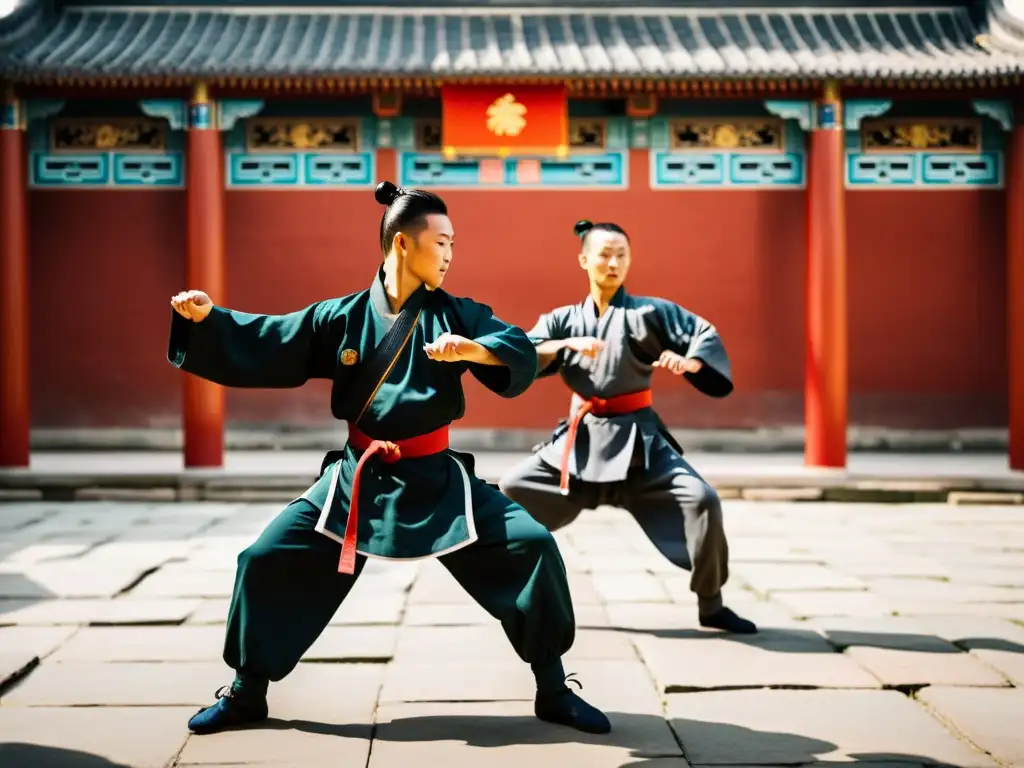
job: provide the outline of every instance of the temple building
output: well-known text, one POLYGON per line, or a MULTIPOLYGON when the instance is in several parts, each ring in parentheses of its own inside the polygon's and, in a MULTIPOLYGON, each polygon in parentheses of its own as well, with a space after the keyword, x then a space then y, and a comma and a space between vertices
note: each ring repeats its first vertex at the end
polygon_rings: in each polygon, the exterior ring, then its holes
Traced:
MULTIPOLYGON (((499 316, 528 329, 542 310, 582 300, 586 289, 571 228, 575 220, 614 221, 630 232, 634 255, 629 290, 672 299, 717 324, 731 352, 736 392, 712 401, 665 373, 655 378, 656 407, 671 427, 734 429, 805 426, 807 465, 845 467, 848 427, 924 430, 1009 429, 1010 465, 1024 470, 1024 19, 1001 1, 812 2, 645 0, 636 6, 599 0, 478 0, 305 2, 125 0, 25 0, 0 22, 0 81, 4 96, 0 151, 0 467, 28 465, 31 428, 183 428, 187 466, 220 466, 225 429, 234 425, 301 428, 328 423, 327 381, 288 391, 226 391, 178 372, 165 360, 171 294, 188 287, 205 289, 219 305, 276 314, 367 287, 380 260, 374 186, 383 179, 439 191, 450 207, 459 245, 447 289, 490 304, 499 316)), ((467 380, 467 415, 459 427, 549 430, 568 408, 568 394, 559 380, 547 378, 519 399, 503 402, 467 380)))

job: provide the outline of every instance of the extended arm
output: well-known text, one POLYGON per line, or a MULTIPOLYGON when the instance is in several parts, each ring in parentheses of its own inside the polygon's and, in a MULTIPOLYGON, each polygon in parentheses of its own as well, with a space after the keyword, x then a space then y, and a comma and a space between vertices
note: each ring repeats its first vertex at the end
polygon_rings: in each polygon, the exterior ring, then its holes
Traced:
POLYGON ((318 311, 321 305, 316 304, 299 311, 284 315, 262 315, 245 313, 214 306, 212 302, 204 317, 197 319, 194 310, 190 320, 177 311, 173 312, 167 356, 170 363, 185 371, 224 386, 251 388, 284 388, 300 386, 310 378, 331 376, 324 364, 318 311))

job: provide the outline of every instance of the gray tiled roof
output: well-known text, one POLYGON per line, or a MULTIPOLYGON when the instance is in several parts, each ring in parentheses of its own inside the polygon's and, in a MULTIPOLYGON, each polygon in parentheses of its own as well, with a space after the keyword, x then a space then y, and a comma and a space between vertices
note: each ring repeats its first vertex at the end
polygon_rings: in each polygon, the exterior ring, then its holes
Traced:
POLYGON ((762 7, 583 9, 466 7, 423 10, 399 7, 294 9, 283 7, 67 7, 54 18, 30 7, 0 23, 0 73, 15 76, 179 75, 184 76, 404 76, 451 77, 481 75, 652 77, 871 77, 942 78, 1018 74, 1024 71, 1024 25, 1003 7, 1001 0, 990 0, 985 4, 902 8, 762 7))

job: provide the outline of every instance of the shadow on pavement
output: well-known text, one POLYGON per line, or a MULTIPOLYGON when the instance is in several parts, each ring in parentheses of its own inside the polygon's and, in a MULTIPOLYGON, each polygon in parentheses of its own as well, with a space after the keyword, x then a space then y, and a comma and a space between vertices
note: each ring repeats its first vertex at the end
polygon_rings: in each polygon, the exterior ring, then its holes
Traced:
POLYGON ((0 764, 6 768, 132 768, 128 765, 113 762, 104 757, 81 751, 48 746, 43 746, 26 743, 0 743, 0 764))

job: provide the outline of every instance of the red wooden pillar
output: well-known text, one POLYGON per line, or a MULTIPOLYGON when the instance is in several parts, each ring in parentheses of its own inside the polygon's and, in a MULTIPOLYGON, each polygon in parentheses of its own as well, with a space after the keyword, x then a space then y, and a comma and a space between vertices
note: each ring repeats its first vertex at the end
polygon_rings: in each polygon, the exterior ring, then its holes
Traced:
POLYGON ((1018 102, 1014 107, 1014 116, 1008 158, 1006 213, 1007 219, 1007 286, 1008 358, 1009 388, 1008 394, 1009 416, 1009 466, 1015 470, 1024 470, 1024 104, 1018 102))
POLYGON ((5 89, 0 126, 0 425, 0 467, 28 467, 30 460, 29 289, 27 219, 27 194, 24 137, 25 124, 22 107, 11 89, 5 89))
POLYGON ((807 201, 806 339, 805 364, 805 466, 845 468, 847 449, 846 438, 848 405, 846 248, 844 184, 845 154, 842 107, 837 86, 830 82, 826 87, 823 97, 815 106, 815 119, 809 139, 807 201))
MULTIPOLYGON (((189 114, 187 170, 187 289, 205 290, 215 304, 223 305, 225 300, 224 214, 223 154, 215 104, 210 103, 205 85, 196 86, 189 114)), ((184 383, 184 466, 189 467, 218 467, 223 465, 225 397, 220 386, 187 374, 184 383)))

